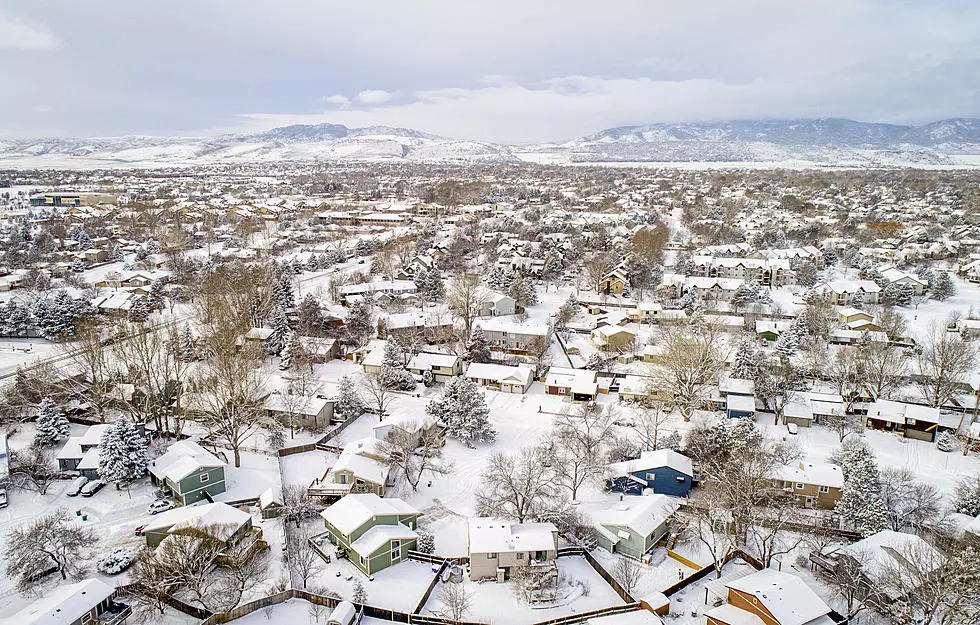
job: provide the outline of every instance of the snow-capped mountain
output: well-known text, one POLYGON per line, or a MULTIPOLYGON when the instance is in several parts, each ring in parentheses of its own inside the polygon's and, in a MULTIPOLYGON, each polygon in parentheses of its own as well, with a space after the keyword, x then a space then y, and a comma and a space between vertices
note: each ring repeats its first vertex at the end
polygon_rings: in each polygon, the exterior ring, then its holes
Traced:
POLYGON ((515 162, 522 160, 550 162, 619 162, 794 163, 819 166, 929 166, 980 165, 980 119, 956 118, 915 126, 861 122, 836 118, 783 120, 751 120, 695 123, 655 124, 611 128, 564 143, 521 147, 480 141, 446 138, 411 129, 380 126, 352 128, 336 124, 292 125, 257 133, 200 137, 167 137, 133 136, 99 138, 0 140, 0 167, 151 166, 280 161, 285 160, 464 162, 515 162))

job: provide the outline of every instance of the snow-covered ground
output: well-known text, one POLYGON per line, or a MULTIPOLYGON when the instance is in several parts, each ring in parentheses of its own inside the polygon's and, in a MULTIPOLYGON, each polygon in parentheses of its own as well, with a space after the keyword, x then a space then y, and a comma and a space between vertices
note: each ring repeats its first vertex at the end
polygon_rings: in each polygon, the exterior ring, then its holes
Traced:
MULTIPOLYGON (((499 583, 491 581, 475 582, 466 577, 462 583, 473 598, 472 605, 468 618, 493 625, 522 625, 624 603, 616 593, 595 571, 583 557, 564 557, 557 560, 560 577, 567 593, 566 598, 554 607, 532 607, 515 598, 511 582, 499 583)), ((439 614, 443 612, 443 605, 439 598, 442 582, 439 582, 425 606, 423 614, 439 614)))

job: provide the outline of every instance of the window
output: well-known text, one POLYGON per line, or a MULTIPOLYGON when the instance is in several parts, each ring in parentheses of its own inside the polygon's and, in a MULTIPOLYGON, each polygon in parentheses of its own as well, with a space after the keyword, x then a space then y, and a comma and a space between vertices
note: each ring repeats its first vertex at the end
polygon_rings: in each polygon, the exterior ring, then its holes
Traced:
POLYGON ((360 556, 359 559, 360 563, 362 566, 365 565, 365 558, 362 556, 360 556))
POLYGON ((208 482, 210 477, 209 474, 205 473, 200 475, 200 483, 204 483, 208 482))
POLYGON ((497 553, 488 553, 487 556, 488 559, 497 559, 497 553))
POLYGON ((796 489, 798 490, 802 490, 804 488, 804 484, 802 483, 797 483, 796 485, 796 489))
POLYGON ((819 489, 818 489, 820 493, 829 493, 829 487, 827 486, 819 486, 819 489))
POLYGON ((342 473, 336 475, 338 484, 347 484, 347 475, 342 473))
POLYGON ((684 483, 685 481, 685 477, 681 476, 678 476, 674 479, 679 483, 684 483))
POLYGON ((400 540, 393 540, 391 543, 391 560, 394 561, 400 559, 401 553, 400 540))
POLYGON ((655 481, 655 474, 651 472, 647 472, 645 478, 648 482, 653 481, 655 481))
POLYGON ((518 560, 523 560, 525 556, 526 555, 522 552, 520 552, 516 554, 517 561, 518 560))

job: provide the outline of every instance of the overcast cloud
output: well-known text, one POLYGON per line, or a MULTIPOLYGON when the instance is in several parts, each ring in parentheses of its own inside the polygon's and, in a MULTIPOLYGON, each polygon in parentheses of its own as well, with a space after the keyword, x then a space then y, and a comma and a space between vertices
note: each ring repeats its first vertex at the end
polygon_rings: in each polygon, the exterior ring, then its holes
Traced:
POLYGON ((561 141, 612 126, 658 122, 829 116, 916 124, 952 116, 980 116, 980 2, 853 0, 732 0, 664 1, 495 0, 491 2, 384 0, 357 2, 275 0, 134 2, 127 0, 46 0, 42 2, 0 1, 0 136, 89 136, 131 134, 192 135, 261 130, 285 124, 329 122, 357 126, 381 124, 404 126, 447 136, 511 142, 561 141))

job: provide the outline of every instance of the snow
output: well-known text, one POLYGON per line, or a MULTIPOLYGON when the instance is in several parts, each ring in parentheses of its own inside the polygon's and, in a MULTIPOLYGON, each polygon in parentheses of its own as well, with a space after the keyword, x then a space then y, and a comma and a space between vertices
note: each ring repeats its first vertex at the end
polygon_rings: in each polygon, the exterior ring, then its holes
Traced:
MULTIPOLYGON (((462 585, 473 594, 473 606, 467 618, 492 625, 522 625, 624 603, 611 587, 606 583, 583 557, 564 557, 557 560, 560 578, 564 580, 570 595, 561 605, 550 607, 532 607, 519 601, 514 595, 511 582, 499 583, 493 581, 475 582, 465 576, 462 585), (587 594, 576 582, 584 584, 588 589, 587 594)), ((439 597, 442 581, 436 587, 422 611, 423 614, 439 614, 444 610, 439 597)))

